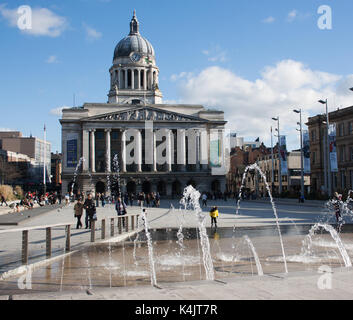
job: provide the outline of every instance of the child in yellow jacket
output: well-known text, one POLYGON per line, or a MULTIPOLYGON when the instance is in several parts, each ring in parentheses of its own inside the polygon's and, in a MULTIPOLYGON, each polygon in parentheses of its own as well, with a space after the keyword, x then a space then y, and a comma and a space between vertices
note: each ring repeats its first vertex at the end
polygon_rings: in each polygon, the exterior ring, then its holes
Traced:
POLYGON ((211 220, 211 228, 213 227, 213 223, 215 224, 215 228, 217 228, 217 218, 219 217, 218 206, 217 208, 216 206, 212 208, 210 212, 211 220))

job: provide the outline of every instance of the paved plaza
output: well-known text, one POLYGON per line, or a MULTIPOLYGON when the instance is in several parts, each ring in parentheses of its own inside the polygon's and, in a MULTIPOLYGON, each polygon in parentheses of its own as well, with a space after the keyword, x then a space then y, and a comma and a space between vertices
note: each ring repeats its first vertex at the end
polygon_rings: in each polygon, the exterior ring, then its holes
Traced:
MULTIPOLYGON (((147 299, 209 299, 205 293, 212 290, 214 299, 353 299, 353 284, 351 280, 353 272, 350 268, 335 268, 332 274, 333 290, 319 290, 317 283, 320 276, 317 272, 291 272, 287 274, 267 274, 262 277, 255 276, 238 278, 229 278, 220 282, 204 281, 189 281, 181 283, 162 283, 161 289, 145 286, 141 287, 107 288, 93 288, 90 296, 84 290, 80 292, 72 292, 68 291, 48 293, 39 293, 20 295, 15 294, 12 298, 19 299, 147 299)), ((29 228, 55 224, 70 224, 72 231, 72 251, 79 250, 90 245, 90 231, 83 229, 75 230, 76 221, 73 214, 73 204, 68 206, 47 208, 30 218, 23 218, 16 226, 0 225, 0 255, 1 262, 8 259, 8 263, 2 263, 1 270, 4 280, 8 278, 5 273, 19 266, 21 257, 20 251, 21 245, 21 232, 14 231, 20 228, 29 228), (1 233, 6 230, 13 232, 1 233)), ((220 216, 218 224, 219 228, 261 228, 275 225, 275 220, 271 204, 266 200, 252 201, 245 201, 240 204, 239 215, 235 215, 236 204, 234 200, 222 201, 208 201, 208 207, 202 208, 207 213, 214 204, 219 206, 220 216)), ((311 201, 301 204, 294 200, 279 200, 276 205, 281 226, 287 225, 291 226, 310 225, 320 221, 334 222, 334 215, 327 212, 323 202, 311 201)), ((179 210, 180 206, 178 200, 169 201, 163 200, 160 208, 146 208, 150 229, 178 228, 182 224, 184 228, 193 228, 198 224, 195 215, 190 211, 179 210)), ((45 230, 36 231, 29 230, 30 252, 30 263, 41 263, 45 258, 45 230)), ((63 227, 57 227, 53 233, 53 254, 54 258, 64 254, 65 232, 63 227)), ((107 204, 105 208, 99 207, 97 212, 98 220, 115 216, 114 206, 107 204)), ((140 214, 141 208, 133 206, 128 208, 128 214, 140 214)), ((134 234, 138 231, 131 230, 126 234, 120 236, 120 240, 134 234)), ((206 227, 210 227, 210 220, 207 215, 206 227)), ((101 227, 97 224, 97 235, 101 227)), ((9 298, 3 294, 2 299, 9 298)), ((97 237, 97 241, 102 240, 97 237)))

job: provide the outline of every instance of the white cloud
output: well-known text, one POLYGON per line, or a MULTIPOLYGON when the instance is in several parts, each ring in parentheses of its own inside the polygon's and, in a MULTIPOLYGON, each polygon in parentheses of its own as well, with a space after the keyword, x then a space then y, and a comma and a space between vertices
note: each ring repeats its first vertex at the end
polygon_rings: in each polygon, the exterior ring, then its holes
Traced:
POLYGON ((288 13, 287 20, 290 22, 294 21, 298 15, 298 11, 296 10, 292 10, 292 11, 288 13))
POLYGON ((320 71, 312 70, 300 62, 291 60, 283 60, 272 66, 265 67, 259 78, 253 81, 248 80, 227 69, 218 67, 209 67, 197 74, 185 74, 184 78, 181 73, 176 79, 180 94, 180 103, 189 103, 202 104, 212 108, 216 107, 225 111, 225 118, 229 122, 228 127, 237 131, 239 135, 247 137, 261 137, 268 143, 270 138, 269 127, 276 124, 270 119, 275 116, 280 116, 282 133, 287 135, 288 145, 298 148, 299 144, 296 128, 297 116, 292 112, 293 108, 303 108, 303 122, 309 117, 324 112, 322 105, 316 102, 320 99, 328 98, 331 111, 336 109, 336 106, 349 106, 353 104, 353 96, 348 89, 353 86, 353 75, 345 77, 320 71))
POLYGON ((102 37, 102 33, 98 31, 84 23, 83 22, 83 26, 85 30, 86 34, 86 39, 89 40, 96 40, 102 37))
POLYGON ((264 23, 270 24, 275 22, 275 18, 271 16, 261 21, 264 23))
POLYGON ((67 106, 63 106, 61 107, 55 108, 51 110, 50 109, 50 114, 56 116, 62 116, 62 110, 64 109, 68 109, 73 107, 67 106))
POLYGON ((51 57, 50 55, 46 61, 46 63, 50 64, 57 63, 59 62, 57 56, 53 55, 51 55, 51 57))
POLYGON ((207 50, 203 50, 202 53, 206 56, 208 56, 208 61, 215 62, 223 62, 227 61, 227 52, 220 47, 221 46, 215 45, 217 46, 213 46, 211 49, 207 50))
MULTIPOLYGON (((67 28, 68 24, 66 18, 60 16, 56 14, 50 10, 46 8, 32 8, 32 29, 19 30, 24 33, 31 35, 38 36, 42 36, 57 37, 61 35, 63 31, 67 28)), ((17 11, 17 8, 11 9, 6 8, 6 5, 0 5, 0 15, 7 20, 10 26, 18 28, 17 22, 20 16, 17 11)))

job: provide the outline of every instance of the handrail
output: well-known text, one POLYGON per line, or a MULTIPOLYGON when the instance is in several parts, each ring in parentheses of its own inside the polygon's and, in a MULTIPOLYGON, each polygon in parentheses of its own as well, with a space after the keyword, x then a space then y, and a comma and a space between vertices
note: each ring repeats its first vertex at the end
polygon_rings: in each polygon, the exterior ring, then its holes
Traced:
MULTIPOLYGON (((71 222, 70 222, 58 224, 45 225, 29 227, 22 228, 18 228, 10 229, 0 230, 0 234, 2 234, 12 232, 19 232, 33 230, 39 230, 49 228, 64 226, 64 227, 68 225, 72 225, 76 223, 75 221, 71 222)), ((134 213, 136 214, 130 214, 122 215, 118 216, 118 215, 113 216, 109 216, 99 219, 100 220, 115 218, 124 217, 137 216, 141 215, 138 213, 134 213)))

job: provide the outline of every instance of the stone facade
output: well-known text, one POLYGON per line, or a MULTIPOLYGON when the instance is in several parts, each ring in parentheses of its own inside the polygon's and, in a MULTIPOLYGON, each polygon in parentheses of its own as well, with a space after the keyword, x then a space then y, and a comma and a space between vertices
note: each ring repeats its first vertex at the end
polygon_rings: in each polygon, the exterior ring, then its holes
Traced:
POLYGON ((158 87, 158 71, 153 48, 148 41, 139 35, 139 25, 135 13, 130 24, 130 34, 118 43, 114 53, 113 65, 110 70, 111 84, 107 103, 86 103, 81 107, 63 110, 63 115, 60 121, 62 128, 62 193, 72 191, 73 181, 76 180, 74 189, 78 189, 82 192, 94 191, 99 192, 116 193, 118 184, 116 182, 120 177, 121 192, 158 192, 163 196, 180 195, 186 185, 192 184, 201 191, 225 191, 226 184, 225 159, 224 127, 226 123, 223 112, 207 110, 201 105, 162 104, 162 95, 158 87), (220 161, 215 163, 215 152, 220 161))

